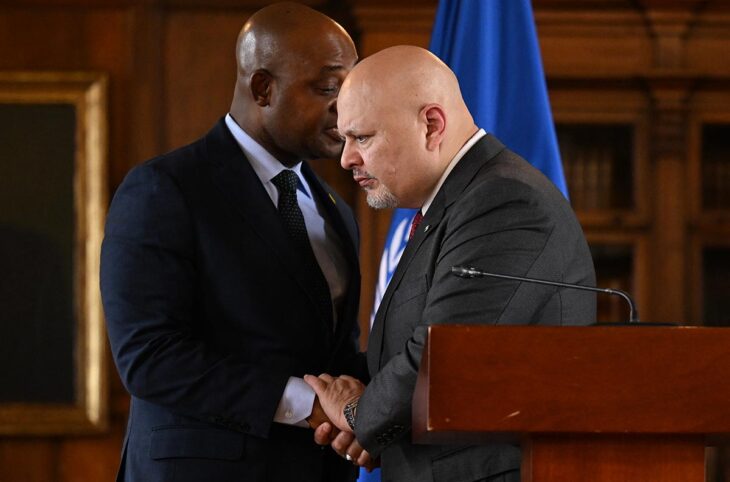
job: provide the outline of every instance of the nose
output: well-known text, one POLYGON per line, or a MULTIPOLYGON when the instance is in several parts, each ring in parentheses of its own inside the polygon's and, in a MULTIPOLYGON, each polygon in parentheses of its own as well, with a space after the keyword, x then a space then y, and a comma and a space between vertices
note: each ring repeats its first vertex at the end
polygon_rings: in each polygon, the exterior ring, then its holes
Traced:
POLYGON ((343 169, 352 170, 361 165, 362 165, 362 160, 350 139, 346 138, 341 157, 341 161, 340 163, 343 169))

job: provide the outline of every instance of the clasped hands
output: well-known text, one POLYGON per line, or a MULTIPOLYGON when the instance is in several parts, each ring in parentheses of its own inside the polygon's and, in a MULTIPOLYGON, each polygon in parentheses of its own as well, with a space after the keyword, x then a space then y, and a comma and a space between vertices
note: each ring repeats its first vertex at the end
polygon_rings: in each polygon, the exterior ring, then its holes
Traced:
POLYGON ((316 443, 320 445, 330 445, 341 456, 351 460, 354 464, 366 468, 369 472, 378 465, 379 461, 373 461, 368 452, 361 447, 344 416, 344 407, 353 400, 359 399, 365 388, 364 384, 355 378, 344 375, 336 378, 327 374, 323 374, 318 377, 311 375, 304 375, 305 382, 311 386, 316 395, 312 413, 308 419, 310 426, 315 430, 314 437, 316 443))

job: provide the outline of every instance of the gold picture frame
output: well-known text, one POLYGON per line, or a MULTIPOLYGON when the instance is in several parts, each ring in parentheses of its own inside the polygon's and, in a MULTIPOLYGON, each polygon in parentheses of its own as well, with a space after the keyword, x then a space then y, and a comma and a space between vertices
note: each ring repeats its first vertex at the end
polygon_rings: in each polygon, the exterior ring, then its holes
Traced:
POLYGON ((108 386, 106 339, 99 287, 99 260, 104 218, 108 204, 107 181, 107 79, 104 74, 81 72, 0 72, 0 127, 6 135, 0 154, 0 172, 12 173, 13 180, 5 182, 15 194, 3 194, 0 205, 0 234, 36 231, 48 239, 61 238, 58 260, 59 287, 48 281, 51 268, 43 257, 35 257, 27 242, 9 241, 32 238, 16 234, 4 234, 5 246, 17 246, 16 250, 4 249, 6 258, 19 267, 0 295, 10 305, 20 305, 0 313, 0 321, 7 339, 2 370, 14 378, 0 390, 0 435, 92 433, 106 429, 108 386), (32 322, 17 313, 64 313, 62 317, 45 315, 32 322), (52 298, 67 303, 58 311, 42 309, 52 298), (38 361, 50 352, 62 363, 47 360, 45 367, 38 361), (40 291, 41 284, 45 291, 42 297, 22 292, 27 289, 40 291), (35 323, 38 327, 28 337, 23 330, 35 323), (30 273, 42 273, 43 282, 34 281, 30 273), (38 212, 47 224, 33 219, 38 212))

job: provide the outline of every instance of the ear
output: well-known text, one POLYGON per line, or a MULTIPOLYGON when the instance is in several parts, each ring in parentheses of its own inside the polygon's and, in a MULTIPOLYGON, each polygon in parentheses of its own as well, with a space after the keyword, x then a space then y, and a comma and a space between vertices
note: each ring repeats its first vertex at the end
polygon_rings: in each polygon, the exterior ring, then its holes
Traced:
POLYGON ((250 88, 253 99, 260 106, 266 106, 270 104, 271 92, 273 77, 266 69, 258 69, 252 75, 250 81, 250 88))
POLYGON ((446 115, 442 106, 437 104, 429 104, 421 109, 419 116, 426 125, 426 148, 431 151, 436 150, 440 145, 444 137, 446 125, 446 115))

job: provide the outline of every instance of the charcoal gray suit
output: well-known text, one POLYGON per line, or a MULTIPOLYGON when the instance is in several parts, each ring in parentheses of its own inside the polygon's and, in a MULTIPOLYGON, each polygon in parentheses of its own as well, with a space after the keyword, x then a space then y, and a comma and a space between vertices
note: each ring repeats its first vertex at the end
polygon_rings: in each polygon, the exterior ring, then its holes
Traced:
POLYGON ((508 150, 493 136, 487 135, 478 141, 455 166, 436 195, 414 237, 409 241, 376 315, 368 349, 368 365, 372 380, 359 401, 355 423, 357 439, 372 455, 381 457, 383 481, 424 482, 496 480, 519 481, 520 449, 510 445, 464 446, 415 445, 411 441, 411 403, 428 325, 443 323, 574 325, 595 322, 595 297, 592 293, 517 282, 488 279, 463 279, 451 275, 451 267, 457 265, 473 266, 493 272, 590 285, 596 284, 591 256, 581 228, 567 201, 551 182, 519 156, 508 150))

